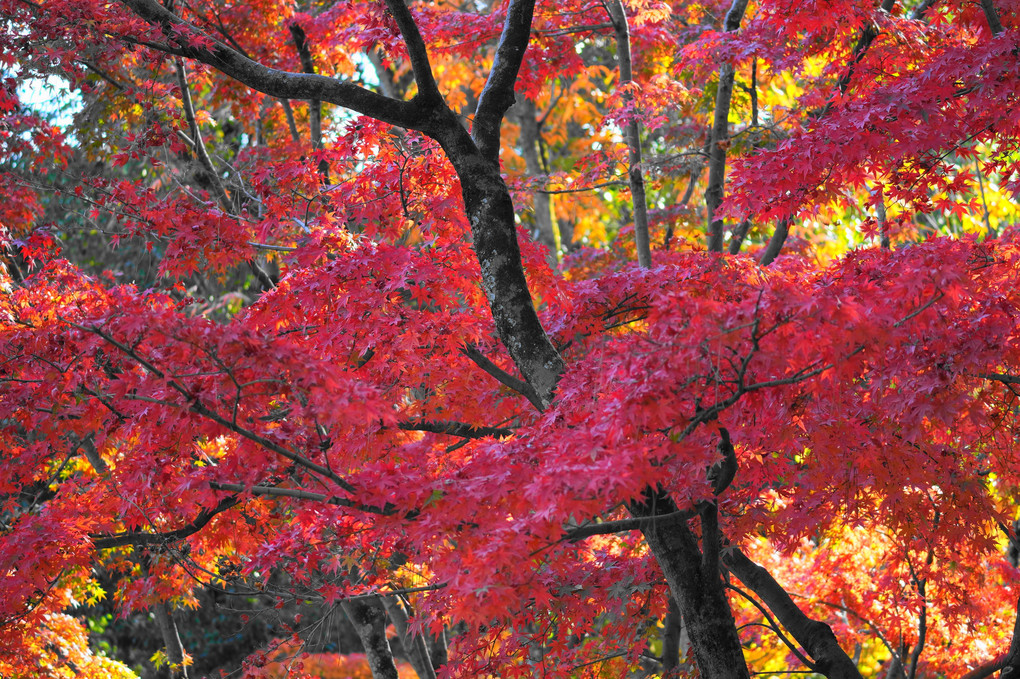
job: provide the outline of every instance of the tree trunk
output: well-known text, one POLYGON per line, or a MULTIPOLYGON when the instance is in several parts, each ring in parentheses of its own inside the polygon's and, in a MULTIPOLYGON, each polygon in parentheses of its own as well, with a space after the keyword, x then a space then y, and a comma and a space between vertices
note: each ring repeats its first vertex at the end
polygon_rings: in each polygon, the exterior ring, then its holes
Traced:
POLYGON ((681 648, 680 641, 682 626, 682 620, 678 606, 674 597, 669 594, 668 599, 668 609, 663 624, 662 651, 662 679, 677 679, 680 675, 679 660, 681 648))
POLYGON ((463 199, 473 238, 473 247, 481 267, 482 283, 499 336, 525 379, 535 390, 544 407, 551 403, 556 383, 564 368, 564 362, 546 334, 538 318, 523 270, 515 223, 514 205, 497 164, 485 157, 451 110, 445 109, 435 115, 438 124, 425 132, 439 141, 460 178, 463 199))
POLYGON ((1011 644, 1004 661, 1000 679, 1017 679, 1020 675, 1020 599, 1018 599, 1017 608, 1017 612, 1011 644))
POLYGON ((382 602, 389 617, 396 630, 409 661, 420 679, 436 679, 436 675, 424 637, 420 635, 411 636, 408 629, 408 617, 403 602, 397 595, 383 597, 382 602))
MULTIPOLYGON (((529 177, 539 177, 547 174, 539 155, 539 147, 540 127, 534 102, 525 98, 517 107, 517 116, 520 127, 519 145, 526 165, 526 171, 529 177)), ((550 252, 550 264, 555 266, 560 260, 561 237, 552 208, 552 196, 542 191, 534 191, 533 196, 533 211, 538 240, 547 246, 550 252)))
POLYGON ((166 603, 161 602, 154 605, 153 612, 165 646, 166 657, 169 667, 169 676, 173 679, 188 679, 188 674, 184 659, 184 650, 176 624, 166 603))
MULTIPOLYGON (((650 550, 657 560, 679 608, 684 624, 689 635, 696 664, 703 679, 750 679, 735 623, 725 591, 717 561, 709 555, 707 559, 699 548, 697 537, 685 522, 672 521, 652 524, 641 528, 650 550)), ((678 511, 671 498, 662 491, 649 491, 646 503, 633 505, 631 511, 637 516, 646 517, 660 516, 678 511)))
POLYGON ((344 601, 341 606, 358 634, 364 650, 374 679, 399 679, 388 640, 385 633, 386 625, 386 617, 382 604, 376 599, 361 598, 344 601))

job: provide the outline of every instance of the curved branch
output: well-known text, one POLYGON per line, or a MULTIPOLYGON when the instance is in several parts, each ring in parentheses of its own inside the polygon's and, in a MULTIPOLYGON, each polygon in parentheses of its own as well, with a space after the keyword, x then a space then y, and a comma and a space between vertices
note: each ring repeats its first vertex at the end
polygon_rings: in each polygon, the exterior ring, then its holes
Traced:
POLYGON ((177 529, 160 533, 153 533, 141 531, 126 532, 113 535, 90 535, 94 546, 98 549, 106 549, 131 545, 141 545, 166 544, 179 541, 199 531, 215 516, 235 506, 241 502, 241 498, 235 495, 223 499, 214 507, 210 509, 205 509, 191 522, 177 529))
POLYGON ((264 94, 283 99, 319 100, 335 104, 391 124, 410 129, 421 129, 427 117, 420 101, 401 101, 392 99, 354 84, 319 75, 289 72, 269 67, 254 61, 172 13, 155 0, 120 0, 135 14, 151 24, 160 25, 167 36, 189 36, 194 39, 189 43, 184 37, 177 45, 143 43, 168 53, 195 59, 213 67, 230 77, 264 94))

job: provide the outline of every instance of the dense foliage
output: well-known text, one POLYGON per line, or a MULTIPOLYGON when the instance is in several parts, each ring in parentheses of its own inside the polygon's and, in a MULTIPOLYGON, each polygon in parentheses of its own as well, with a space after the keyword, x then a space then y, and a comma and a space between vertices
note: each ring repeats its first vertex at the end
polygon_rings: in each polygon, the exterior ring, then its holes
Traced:
POLYGON ((828 677, 982 677, 1020 667, 1015 515, 1020 483, 1020 231, 1013 227, 1020 156, 1020 24, 1013 0, 730 2, 375 2, 0 0, 3 80, 0 90, 0 275, 0 677, 194 676, 215 670, 246 676, 601 676, 728 677, 807 671, 828 677), (113 632, 115 616, 160 641, 148 659, 113 632))

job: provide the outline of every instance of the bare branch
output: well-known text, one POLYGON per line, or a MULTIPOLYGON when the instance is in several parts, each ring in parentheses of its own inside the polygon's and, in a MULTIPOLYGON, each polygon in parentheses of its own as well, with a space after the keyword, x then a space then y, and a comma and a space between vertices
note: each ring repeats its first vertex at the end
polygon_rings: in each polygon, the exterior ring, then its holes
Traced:
POLYGON ((385 516, 393 515, 396 511, 391 507, 380 508, 355 502, 344 498, 307 491, 300 489, 284 488, 273 486, 246 486, 242 484, 214 482, 210 482, 210 486, 215 490, 243 493, 247 492, 257 496, 265 496, 288 497, 322 502, 339 506, 347 507, 385 516))
POLYGON ((645 529, 660 525, 689 520, 697 514, 694 510, 683 510, 655 516, 639 517, 614 521, 608 521, 579 526, 566 532, 565 537, 569 542, 576 542, 597 535, 606 535, 645 529))
POLYGON ((252 431, 239 426, 236 422, 224 417, 204 404, 187 389, 174 379, 170 378, 162 371, 131 348, 120 342, 99 328, 80 325, 64 319, 65 323, 80 330, 95 334, 127 355, 148 371, 166 382, 169 387, 183 396, 188 402, 188 407, 194 412, 216 422, 227 429, 262 446, 299 465, 331 480, 344 490, 351 493, 355 492, 354 486, 327 467, 318 464, 252 431))
POLYGON ((780 640, 798 659, 803 665, 809 668, 813 671, 817 671, 817 666, 803 655, 798 647, 792 641, 787 638, 769 612, 767 608, 745 591, 729 582, 727 588, 737 593, 759 610, 768 623, 766 627, 776 634, 780 640))
POLYGON ((777 224, 774 232, 759 262, 760 265, 764 267, 770 265, 777 257, 786 241, 789 231, 789 219, 781 219, 777 224))
POLYGON ((224 212, 230 214, 232 202, 208 153, 198 124, 188 82, 186 68, 182 59, 176 58, 174 62, 183 110, 191 132, 191 144, 196 157, 204 171, 219 203, 224 212))

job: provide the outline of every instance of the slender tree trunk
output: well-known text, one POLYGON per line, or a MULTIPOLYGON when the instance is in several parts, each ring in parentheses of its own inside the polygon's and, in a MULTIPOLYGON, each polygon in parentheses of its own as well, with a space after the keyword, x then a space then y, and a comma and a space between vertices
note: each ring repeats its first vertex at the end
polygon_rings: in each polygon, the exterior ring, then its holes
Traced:
POLYGON ((1017 612, 1011 644, 1002 665, 1003 669, 999 679, 1017 679, 1020 675, 1020 599, 1018 599, 1017 606, 1017 612))
POLYGON ((679 675, 679 660, 681 648, 680 641, 682 626, 682 620, 678 605, 671 593, 668 597, 668 608, 663 624, 662 651, 662 679, 677 679, 679 675))
MULTIPOLYGON (((735 76, 735 70, 732 64, 724 63, 720 69, 715 104, 713 124, 710 137, 709 164, 709 176, 705 194, 708 225, 708 250, 712 252, 723 252, 724 226, 722 219, 716 219, 716 212, 723 200, 728 136, 728 122, 735 76)), ((724 31, 731 32, 738 30, 749 0, 734 0, 732 5, 725 18, 724 31)))
MULTIPOLYGON (((290 26, 290 31, 301 62, 303 71, 308 74, 315 74, 316 70, 305 32, 299 24, 295 23, 290 26)), ((310 139, 313 150, 317 151, 323 149, 322 134, 322 102, 318 99, 312 99, 308 101, 309 110, 310 139)), ((325 160, 320 160, 318 168, 323 184, 329 184, 329 167, 325 160)))
MULTIPOLYGON (((637 259, 640 266, 646 268, 651 266, 649 227, 647 212, 647 201, 641 164, 642 160, 640 136, 640 123, 633 116, 625 128, 625 136, 628 149, 628 177, 632 198, 637 259)), ((617 45, 621 87, 626 88, 633 82, 631 46, 629 27, 625 8, 621 0, 609 0, 606 4, 615 32, 617 45)), ((625 103, 632 103, 633 95, 625 89, 624 98, 625 103)))

